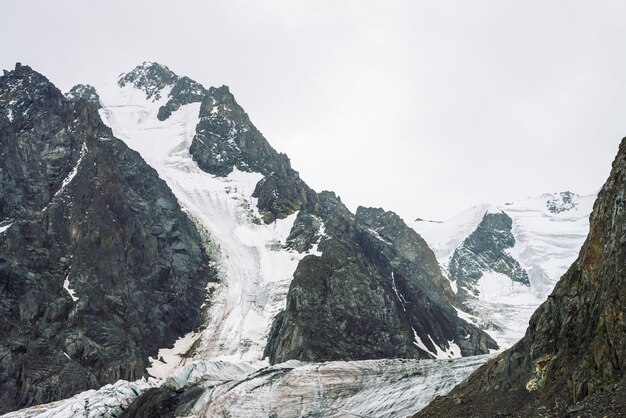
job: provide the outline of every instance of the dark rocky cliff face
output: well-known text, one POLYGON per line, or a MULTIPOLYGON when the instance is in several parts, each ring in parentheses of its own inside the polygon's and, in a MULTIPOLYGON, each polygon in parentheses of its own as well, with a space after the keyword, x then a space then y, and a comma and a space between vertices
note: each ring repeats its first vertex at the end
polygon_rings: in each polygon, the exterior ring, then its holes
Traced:
POLYGON ((182 211, 172 193, 140 156, 111 135, 110 130, 102 124, 88 89, 76 89, 66 98, 44 77, 27 67, 19 65, 0 79, 0 220, 7 229, 0 233, 0 358, 0 412, 68 397, 77 392, 122 379, 134 380, 144 375, 148 357, 200 324, 200 310, 207 282, 214 276, 196 228, 182 211))
POLYGON ((522 268, 517 260, 505 251, 515 246, 515 239, 512 233, 512 219, 504 212, 499 213, 486 213, 478 226, 463 242, 454 252, 450 261, 449 268, 450 279, 456 281, 462 297, 470 296, 474 297, 478 295, 478 290, 475 286, 485 272, 491 271, 503 274, 515 281, 526 285, 530 284, 527 272, 522 268))
POLYGON ((434 255, 425 242, 395 214, 381 209, 359 208, 355 217, 333 193, 319 194, 316 202, 299 213, 290 240, 306 249, 315 238, 320 240, 318 250, 322 252, 321 256, 309 255, 298 264, 287 298, 287 308, 275 320, 265 353, 273 364, 291 359, 311 361, 372 359, 377 358, 431 358, 439 352, 450 352, 452 342, 458 345, 463 355, 483 353, 497 346, 488 335, 459 319, 450 304, 449 298, 454 297, 447 280, 442 276, 434 255), (423 341, 426 350, 415 343, 416 335, 423 341), (324 237, 318 232, 322 222, 324 226, 324 237))
POLYGON ((82 99, 93 104, 97 109, 101 108, 100 99, 98 94, 95 88, 90 85, 86 85, 80 84, 73 87, 66 95, 68 99, 76 101, 77 100, 82 99))
POLYGON ((609 178, 599 194, 590 219, 590 232, 578 258, 559 282, 548 299, 535 313, 531 319, 525 336, 519 343, 482 367, 444 398, 438 399, 418 415, 423 417, 464 416, 516 416, 522 417, 579 415, 584 416, 622 416, 626 408, 625 388, 626 350, 626 138, 621 144, 609 178))

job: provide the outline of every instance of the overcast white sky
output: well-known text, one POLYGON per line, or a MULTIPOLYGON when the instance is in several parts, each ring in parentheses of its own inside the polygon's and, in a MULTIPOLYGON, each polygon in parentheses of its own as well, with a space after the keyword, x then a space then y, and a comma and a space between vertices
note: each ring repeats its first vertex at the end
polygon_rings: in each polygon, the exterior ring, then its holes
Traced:
POLYGON ((145 60, 157 61, 208 86, 227 84, 256 125, 276 149, 289 155, 293 166, 315 190, 334 189, 353 210, 358 204, 395 210, 408 220, 417 217, 446 219, 472 205, 486 201, 499 202, 555 191, 596 192, 604 182, 621 138, 626 135, 626 1, 436 1, 298 0, 151 1, 25 1, 0 0, 0 68, 12 69, 17 60, 43 73, 63 91, 80 82, 100 86, 145 60))

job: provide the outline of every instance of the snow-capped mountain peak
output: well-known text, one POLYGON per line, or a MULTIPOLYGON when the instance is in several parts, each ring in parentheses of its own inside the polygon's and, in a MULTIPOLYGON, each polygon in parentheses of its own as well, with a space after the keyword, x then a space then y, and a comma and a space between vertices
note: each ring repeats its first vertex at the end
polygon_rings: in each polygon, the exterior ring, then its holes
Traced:
POLYGON ((178 76, 165 66, 154 62, 147 61, 139 65, 129 72, 121 75, 117 82, 120 87, 124 87, 128 84, 132 85, 136 88, 141 90, 146 94, 146 98, 155 101, 161 98, 161 93, 164 88, 172 85, 178 80, 178 76))
POLYGON ((580 195, 567 191, 546 194, 501 204, 484 204, 475 206, 446 222, 440 223, 415 222, 411 225, 429 244, 435 252, 453 287, 465 301, 465 308, 480 318, 474 320, 494 336, 502 346, 509 346, 522 336, 528 320, 535 309, 550 293, 558 280, 576 258, 588 231, 588 219, 596 195, 580 195), (502 222, 494 222, 496 217, 502 222))

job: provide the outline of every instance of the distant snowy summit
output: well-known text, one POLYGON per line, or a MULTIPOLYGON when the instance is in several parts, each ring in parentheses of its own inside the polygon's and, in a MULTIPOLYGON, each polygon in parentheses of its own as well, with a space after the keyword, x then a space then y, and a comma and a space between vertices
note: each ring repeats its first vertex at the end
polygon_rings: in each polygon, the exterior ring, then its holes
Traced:
POLYGON ((576 201, 580 196, 569 191, 565 191, 557 194, 551 195, 545 195, 549 198, 546 204, 548 210, 552 213, 557 214, 568 211, 575 210, 578 205, 576 201))
MULTIPOLYGON (((487 259, 498 253, 504 258, 512 258, 526 273, 527 281, 523 272, 500 271, 514 281, 527 284, 539 298, 545 298, 560 276, 576 257, 588 230, 588 220, 596 194, 580 195, 566 191, 557 193, 550 193, 502 204, 481 204, 468 209, 447 221, 428 221, 417 218, 411 225, 429 244, 442 266, 449 272, 451 262, 462 263, 461 254, 467 249, 466 257, 475 257, 477 271, 456 272, 449 277, 455 287, 467 281, 467 274, 476 274, 478 269, 483 272, 505 270, 502 262, 487 259)), ((475 289, 465 289, 478 296, 480 292, 475 289)))
POLYGON ((520 337, 532 312, 550 293, 558 280, 576 258, 588 232, 589 218, 596 195, 580 195, 566 191, 557 193, 550 193, 502 204, 484 204, 475 206, 445 222, 437 223, 417 220, 411 225, 428 243, 435 253, 454 290, 465 303, 462 308, 472 313, 474 322, 480 325, 506 346, 520 337))

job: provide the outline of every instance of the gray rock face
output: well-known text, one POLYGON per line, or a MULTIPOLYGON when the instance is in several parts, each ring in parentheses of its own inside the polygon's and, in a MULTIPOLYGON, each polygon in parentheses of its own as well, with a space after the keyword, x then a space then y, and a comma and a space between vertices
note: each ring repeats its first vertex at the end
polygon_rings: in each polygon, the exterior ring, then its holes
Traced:
POLYGON ((99 109, 101 107, 99 95, 94 87, 90 85, 79 84, 75 86, 67 93, 66 92, 66 97, 71 100, 77 100, 82 99, 87 101, 91 103, 99 109))
POLYGON ((569 191, 559 193, 559 199, 553 198, 547 201, 546 205, 549 211, 556 214, 568 211, 574 209, 577 205, 574 199, 579 196, 569 191))
POLYGON ((626 406, 624 395, 626 360, 626 245, 626 137, 621 144, 609 178, 598 195, 590 220, 590 232, 578 258, 558 283, 546 302, 539 307, 531 319, 525 336, 519 343, 482 367, 448 396, 436 401, 420 415, 425 417, 456 416, 494 415, 494 404, 499 414, 524 417, 536 416, 539 407, 549 416, 564 416, 575 412, 584 416, 621 416, 626 406), (618 403, 602 404, 604 390, 616 395, 618 403), (456 406, 452 398, 462 399, 462 408, 456 406))
POLYGON ((258 198, 257 206, 261 211, 263 219, 266 223, 272 222, 276 219, 281 219, 303 208, 307 203, 316 201, 316 193, 311 189, 299 178, 298 173, 290 169, 283 172, 272 172, 261 180, 256 186, 253 196, 258 198))
POLYGON ((461 293, 476 296, 478 291, 474 286, 478 283, 484 272, 491 271, 504 274, 512 280, 526 285, 530 284, 527 272, 522 268, 517 260, 506 251, 514 246, 515 240, 512 231, 512 220, 505 212, 498 213, 486 213, 478 226, 453 253, 449 266, 450 279, 456 281, 461 293))
POLYGON ((220 176, 225 176, 231 173, 234 168, 244 171, 252 171, 262 173, 265 177, 257 186, 253 196, 259 198, 258 207, 266 223, 270 223, 277 219, 281 219, 300 209, 306 203, 316 195, 299 177, 298 173, 291 168, 290 162, 286 155, 276 152, 254 125, 226 86, 218 88, 210 88, 201 103, 199 124, 189 151, 200 168, 207 172, 220 176))
POLYGON ((314 215, 305 211, 298 212, 298 214, 286 243, 288 247, 296 250, 301 253, 312 250, 313 246, 322 239, 322 229, 323 223, 321 219, 314 215))
POLYGON ((484 353, 497 346, 488 335, 459 319, 450 304, 449 298, 454 297, 447 280, 442 276, 434 255, 423 240, 396 215, 381 209, 359 208, 355 217, 333 193, 321 193, 314 204, 310 204, 300 212, 290 238, 302 248, 308 247, 315 233, 306 231, 307 226, 317 227, 322 220, 325 234, 317 246, 322 256, 309 255, 298 264, 287 298, 287 308, 275 320, 265 353, 273 364, 292 359, 308 361, 353 360, 384 358, 431 358, 439 351, 450 351, 452 341, 459 346, 463 356, 484 353), (415 345, 416 334, 423 341, 428 351, 415 345))
POLYGON ((161 98, 160 94, 164 87, 172 85, 178 80, 178 76, 166 67, 160 64, 152 62, 145 62, 128 73, 118 81, 118 86, 123 87, 129 84, 145 92, 148 99, 157 100, 161 98))
POLYGON ((203 99, 200 110, 200 118, 195 137, 190 148, 190 152, 195 160, 202 169, 215 175, 224 176, 229 174, 235 167, 243 171, 256 171, 265 175, 275 171, 286 172, 290 167, 288 159, 284 154, 278 154, 250 121, 249 117, 237 102, 226 86, 209 89, 209 96, 203 99))
POLYGON ((0 79, 0 215, 10 227, 0 233, 0 341, 0 412, 71 396, 77 392, 122 379, 134 380, 144 375, 148 357, 200 324, 200 306, 203 302, 206 284, 214 275, 195 227, 182 211, 171 192, 139 155, 114 138, 101 121, 94 104, 80 97, 67 99, 44 77, 25 66, 18 66, 0 79))
POLYGON ((206 89, 198 83, 186 77, 178 77, 173 85, 169 95, 169 99, 165 105, 160 108, 157 116, 160 121, 165 120, 182 105, 188 104, 196 102, 201 102, 208 93, 206 89))

